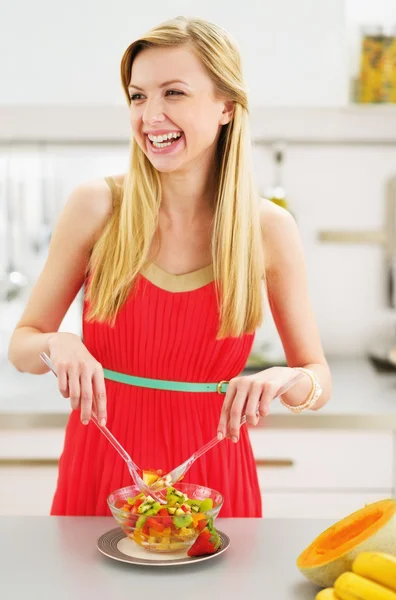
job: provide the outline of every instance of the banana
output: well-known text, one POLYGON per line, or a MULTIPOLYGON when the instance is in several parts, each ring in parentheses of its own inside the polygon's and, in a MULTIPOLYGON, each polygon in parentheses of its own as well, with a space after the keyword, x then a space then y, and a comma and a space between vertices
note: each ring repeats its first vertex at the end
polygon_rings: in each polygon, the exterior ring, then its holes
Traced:
POLYGON ((334 585, 334 589, 337 596, 342 600, 396 600, 396 593, 391 590, 352 572, 345 572, 336 579, 334 585))
POLYGON ((357 574, 367 578, 396 592, 396 556, 379 552, 362 552, 357 556, 352 565, 352 571, 357 574))
POLYGON ((318 592, 318 593, 315 598, 315 600, 339 600, 339 598, 335 593, 334 588, 330 587, 329 588, 325 588, 318 592))

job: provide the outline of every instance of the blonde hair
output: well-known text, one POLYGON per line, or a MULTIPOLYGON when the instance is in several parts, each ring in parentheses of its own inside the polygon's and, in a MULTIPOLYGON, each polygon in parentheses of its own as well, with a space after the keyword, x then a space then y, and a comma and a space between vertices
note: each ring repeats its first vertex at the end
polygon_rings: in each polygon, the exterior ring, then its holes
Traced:
MULTIPOLYGON (((203 20, 178 17, 156 27, 130 45, 124 53, 121 63, 121 78, 124 91, 130 104, 128 89, 133 62, 137 55, 146 48, 176 46, 188 43, 201 61, 213 82, 218 96, 234 103, 233 119, 222 127, 218 141, 216 167, 218 171, 212 242, 212 258, 220 316, 220 323, 217 338, 253 333, 263 320, 262 286, 264 277, 264 262, 258 198, 253 182, 248 125, 248 103, 242 76, 240 56, 237 48, 227 33, 217 26, 203 20)), ((157 227, 161 195, 160 176, 133 138, 132 140, 129 171, 125 176, 122 199, 93 250, 90 263, 92 275, 87 295, 90 302, 90 308, 87 319, 114 322, 117 313, 126 300, 142 267, 147 263, 149 250, 157 227)))

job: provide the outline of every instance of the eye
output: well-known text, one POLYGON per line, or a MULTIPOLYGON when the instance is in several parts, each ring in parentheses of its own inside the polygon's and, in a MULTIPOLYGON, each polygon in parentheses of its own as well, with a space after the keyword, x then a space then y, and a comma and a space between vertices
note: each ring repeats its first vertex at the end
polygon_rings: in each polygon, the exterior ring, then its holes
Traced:
POLYGON ((184 95, 184 93, 180 91, 174 90, 167 90, 166 95, 175 96, 180 96, 184 95))
POLYGON ((130 96, 130 99, 132 102, 140 100, 143 98, 143 95, 139 93, 135 93, 130 96))

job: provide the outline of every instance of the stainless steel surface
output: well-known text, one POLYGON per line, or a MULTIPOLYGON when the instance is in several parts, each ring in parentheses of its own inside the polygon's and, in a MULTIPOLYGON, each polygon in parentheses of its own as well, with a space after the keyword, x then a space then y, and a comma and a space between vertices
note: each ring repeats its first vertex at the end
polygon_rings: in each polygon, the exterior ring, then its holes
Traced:
POLYGON ((160 568, 140 567, 115 561, 103 556, 96 548, 96 541, 100 535, 116 526, 114 519, 102 517, 0 517, 0 563, 3 571, 0 580, 0 597, 9 600, 54 600, 87 599, 106 600, 110 598, 143 597, 148 583, 152 590, 158 590, 163 600, 174 599, 177 593, 188 600, 209 600, 245 598, 251 600, 313 600, 319 588, 302 577, 295 564, 298 555, 318 534, 334 523, 328 520, 292 519, 216 519, 217 526, 231 538, 231 545, 224 554, 215 559, 186 566, 160 568))

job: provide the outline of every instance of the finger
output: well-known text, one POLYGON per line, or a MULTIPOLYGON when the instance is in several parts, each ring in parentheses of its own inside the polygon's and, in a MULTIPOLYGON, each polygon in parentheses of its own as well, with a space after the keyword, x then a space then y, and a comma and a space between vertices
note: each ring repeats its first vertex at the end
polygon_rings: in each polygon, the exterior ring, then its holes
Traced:
POLYGON ((247 398, 249 391, 249 385, 246 383, 240 384, 239 386, 230 410, 230 417, 228 429, 229 434, 233 442, 237 442, 239 439, 239 433, 241 424, 241 420, 246 403, 247 398))
POLYGON ((256 426, 259 421, 258 407, 260 402, 261 397, 263 388, 262 382, 254 381, 251 386, 248 395, 246 403, 246 407, 245 411, 247 423, 252 426, 256 426))
POLYGON ((81 393, 80 391, 81 402, 80 400, 81 410, 80 417, 83 424, 87 425, 91 417, 93 391, 92 390, 92 378, 91 374, 86 366, 83 366, 80 373, 80 385, 81 393))
POLYGON ((230 381, 224 400, 221 412, 218 426, 217 430, 219 439, 223 439, 227 434, 227 425, 229 421, 230 414, 230 410, 236 393, 236 384, 234 381, 230 381))
POLYGON ((79 373, 77 367, 71 366, 68 370, 67 377, 68 375, 68 384, 71 406, 73 410, 77 410, 80 404, 80 386, 79 373))
POLYGON ((58 387, 61 394, 64 398, 69 398, 70 394, 68 383, 67 369, 67 365, 65 363, 61 362, 56 368, 57 375, 58 379, 58 387))
POLYGON ((98 420, 101 426, 105 426, 107 419, 107 402, 106 389, 104 380, 103 371, 102 367, 100 365, 95 371, 92 378, 95 403, 98 420))
POLYGON ((275 396, 277 391, 277 387, 271 384, 266 382, 263 387, 259 407, 259 413, 261 417, 267 416, 269 412, 271 403, 275 396))

